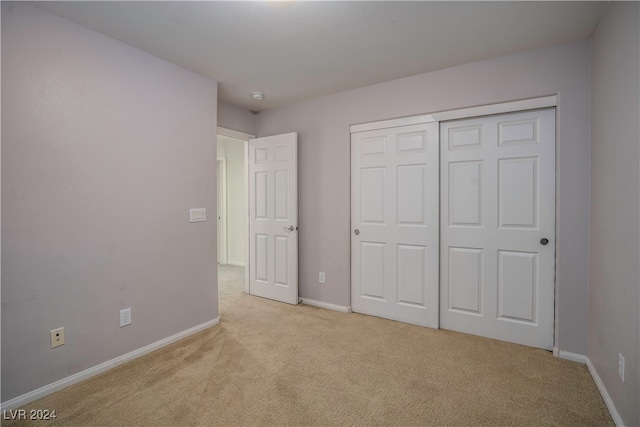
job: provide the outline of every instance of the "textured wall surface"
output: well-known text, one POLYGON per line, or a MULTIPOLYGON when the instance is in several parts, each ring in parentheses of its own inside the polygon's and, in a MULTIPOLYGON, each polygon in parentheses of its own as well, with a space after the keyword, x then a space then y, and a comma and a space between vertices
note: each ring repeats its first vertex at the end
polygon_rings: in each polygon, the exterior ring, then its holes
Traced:
POLYGON ((630 426, 640 425, 640 371, 639 366, 640 338, 639 334, 640 312, 640 167, 640 55, 639 2, 611 2, 593 35, 592 42, 592 151, 589 322, 588 356, 599 375, 625 425, 630 426), (618 375, 618 353, 625 357, 625 383, 618 375))
POLYGON ((188 208, 203 207, 216 216, 216 147, 217 81, 208 79, 23 3, 2 3, 2 398, 3 402, 217 317, 216 221, 189 224, 188 208), (51 350, 49 330, 64 326, 67 344, 51 350), (119 310, 131 306, 133 325, 119 328, 119 310))
POLYGON ((556 330, 556 346, 563 350, 585 354, 587 343, 589 184, 590 149, 589 103, 590 99, 590 47, 588 40, 550 47, 473 63, 326 96, 280 108, 263 111, 257 117, 258 137, 295 131, 299 133, 299 269, 300 297, 346 306, 350 304, 350 150, 349 125, 393 118, 550 95, 558 93, 557 124, 557 263, 556 306, 558 312, 556 330), (326 284, 318 284, 318 271, 326 271, 326 284))

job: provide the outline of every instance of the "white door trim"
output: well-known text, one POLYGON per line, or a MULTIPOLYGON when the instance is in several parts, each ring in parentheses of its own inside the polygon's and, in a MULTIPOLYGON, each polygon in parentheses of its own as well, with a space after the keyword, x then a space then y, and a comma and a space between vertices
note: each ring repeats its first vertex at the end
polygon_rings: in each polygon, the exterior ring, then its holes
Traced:
MULTIPOLYGON (((255 135, 250 134, 219 126, 217 126, 217 134, 238 139, 244 141, 244 174, 246 179, 246 183, 244 191, 246 195, 244 195, 247 205, 245 206, 249 206, 249 198, 248 183, 249 175, 248 162, 249 160, 248 141, 255 138, 255 135)), ((245 226, 245 234, 247 238, 245 246, 245 293, 250 293, 249 282, 249 277, 250 279, 249 270, 250 266, 249 253, 249 211, 247 208, 245 226)))
POLYGON ((224 157, 217 158, 217 163, 220 167, 219 172, 222 172, 222 180, 218 184, 217 188, 222 193, 218 199, 221 200, 221 206, 219 206, 217 214, 220 214, 221 234, 217 237, 220 242, 219 264, 228 264, 228 234, 227 225, 228 227, 227 218, 227 186, 226 163, 226 158, 224 157))
POLYGON ((218 134, 246 141, 255 138, 255 135, 250 134, 238 131, 231 129, 218 126, 217 129, 217 134, 218 134))
POLYGON ((247 210, 246 208, 245 233, 246 238, 245 247, 245 293, 250 294, 250 251, 249 247, 250 241, 249 225, 250 221, 249 204, 250 203, 249 188, 249 139, 256 138, 252 136, 244 141, 244 173, 245 179, 244 194, 247 210))
POLYGON ((475 117, 528 110, 545 108, 557 106, 557 95, 549 96, 485 105, 425 114, 360 124, 355 124, 350 126, 350 133, 359 132, 426 123, 436 122, 475 117))

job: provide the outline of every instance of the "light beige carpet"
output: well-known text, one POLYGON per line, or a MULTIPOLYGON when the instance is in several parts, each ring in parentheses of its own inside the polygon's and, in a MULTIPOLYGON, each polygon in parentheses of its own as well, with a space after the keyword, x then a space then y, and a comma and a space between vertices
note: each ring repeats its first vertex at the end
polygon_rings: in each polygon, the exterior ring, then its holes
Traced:
POLYGON ((221 324, 182 341, 30 404, 26 408, 56 409, 58 416, 55 425, 97 426, 266 425, 416 425, 493 426, 514 425, 608 426, 614 424, 585 365, 555 358, 545 351, 443 330, 434 330, 357 314, 344 314, 302 305, 292 306, 243 294, 243 269, 226 267, 221 269, 221 324))

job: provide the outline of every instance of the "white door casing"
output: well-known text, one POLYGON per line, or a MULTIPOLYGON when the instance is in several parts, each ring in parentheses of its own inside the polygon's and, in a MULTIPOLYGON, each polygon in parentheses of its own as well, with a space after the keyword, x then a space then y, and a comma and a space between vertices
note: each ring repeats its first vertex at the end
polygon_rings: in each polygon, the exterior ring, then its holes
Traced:
POLYGON ((249 140, 249 269, 249 288, 250 294, 292 304, 298 304, 298 242, 297 219, 297 133, 285 134, 249 140))
POLYGON ((351 302, 353 311, 434 328, 438 328, 438 250, 438 232, 439 151, 438 122, 355 133, 351 134, 351 204, 351 302))
POLYGON ((441 122, 441 214, 440 255, 441 301, 440 324, 444 328, 546 349, 553 348, 555 252, 555 108, 508 114, 441 122))
POLYGON ((217 249, 218 251, 217 260, 219 264, 227 264, 227 236, 226 213, 226 163, 225 159, 218 159, 217 162, 217 229, 217 249))

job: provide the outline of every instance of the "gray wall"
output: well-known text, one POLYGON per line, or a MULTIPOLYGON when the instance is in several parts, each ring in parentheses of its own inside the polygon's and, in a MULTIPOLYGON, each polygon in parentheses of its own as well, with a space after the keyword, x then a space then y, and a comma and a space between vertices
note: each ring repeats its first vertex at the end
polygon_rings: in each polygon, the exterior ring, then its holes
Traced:
POLYGON ((256 116, 250 110, 222 101, 218 101, 218 126, 250 134, 255 136, 256 116))
POLYGON ((555 94, 559 94, 557 137, 558 165, 557 186, 558 242, 556 306, 559 310, 556 345, 562 350, 585 354, 587 345, 588 249, 590 138, 589 116, 590 88, 590 44, 586 40, 474 63, 339 93, 262 112, 257 116, 257 135, 264 136, 294 131, 299 132, 299 223, 300 227, 299 272, 301 297, 346 306, 350 304, 350 145, 349 125, 359 123, 555 94), (326 284, 317 283, 318 271, 326 271, 326 284))
POLYGON ((211 214, 216 212, 216 149, 217 83, 148 54, 24 4, 2 2, 2 397, 5 401, 217 317, 216 221, 188 224, 189 207, 206 207, 211 214), (67 344, 51 350, 49 330, 64 326, 67 344), (119 329, 119 309, 131 306, 133 325, 119 329))
POLYGON ((640 106, 640 62, 639 4, 635 2, 610 2, 592 38, 592 151, 589 322, 588 356, 603 382, 625 424, 629 426, 640 426, 639 391, 639 361, 640 341, 639 337, 640 245, 640 132, 639 128, 640 106), (617 373, 619 351, 626 359, 626 378, 623 384, 617 373))

